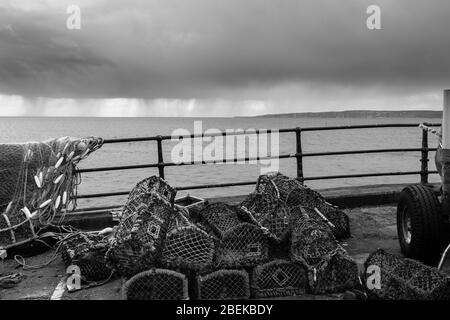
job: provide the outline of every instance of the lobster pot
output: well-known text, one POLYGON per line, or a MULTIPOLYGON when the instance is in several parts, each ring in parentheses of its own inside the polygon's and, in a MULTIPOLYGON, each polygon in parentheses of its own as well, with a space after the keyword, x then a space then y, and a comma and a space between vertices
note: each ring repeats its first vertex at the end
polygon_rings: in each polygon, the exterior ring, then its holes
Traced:
POLYGON ((337 239, 344 239, 350 237, 350 231, 349 218, 345 213, 329 203, 317 192, 309 188, 296 179, 292 179, 277 172, 272 174, 261 175, 258 179, 256 187, 256 193, 267 195, 280 200, 282 202, 289 208, 300 206, 314 208, 316 208, 334 225, 333 232, 337 239))
POLYGON ((301 295, 308 291, 308 278, 306 269, 301 264, 283 260, 276 260, 257 266, 253 271, 251 284, 252 296, 259 298, 278 297, 301 295))
POLYGON ((291 260, 303 263, 308 269, 315 268, 317 269, 324 260, 328 260, 331 256, 338 248, 338 244, 329 227, 324 222, 313 219, 308 216, 307 211, 300 207, 300 211, 291 212, 292 216, 292 229, 290 250, 291 260))
POLYGON ((274 239, 277 242, 281 242, 288 238, 290 232, 289 217, 289 210, 281 201, 276 198, 273 198, 270 194, 252 193, 241 203, 241 209, 247 212, 247 216, 251 217, 252 221, 264 228, 268 230, 270 238, 274 239))
POLYGON ((379 249, 370 255, 364 263, 365 273, 364 272, 366 290, 370 297, 374 298, 390 300, 450 300, 450 280, 442 273, 435 268, 427 266, 415 260, 404 258, 388 253, 381 249, 379 249), (376 273, 378 269, 380 273, 379 281, 376 281, 376 273))
POLYGON ((163 262, 166 265, 175 268, 184 268, 194 270, 200 270, 212 264, 214 253, 214 239, 206 232, 190 222, 180 213, 172 223, 166 237, 162 256, 163 262))
POLYGON ((350 237, 350 225, 348 216, 341 210, 330 204, 317 192, 305 186, 300 186, 290 191, 286 199, 286 205, 290 208, 301 206, 316 209, 331 222, 334 226, 332 229, 333 233, 337 239, 345 239, 350 237))
POLYGON ((141 181, 133 188, 123 209, 122 218, 125 218, 138 212, 140 207, 144 205, 148 207, 156 214, 158 211, 158 206, 164 204, 170 207, 173 207, 176 194, 176 190, 169 185, 166 181, 156 176, 152 176, 141 181))
POLYGON ((161 229, 167 229, 169 223, 173 220, 176 215, 175 210, 170 205, 157 195, 156 194, 151 197, 151 199, 145 203, 141 203, 133 212, 129 211, 126 215, 122 215, 120 223, 115 236, 120 239, 128 237, 131 233, 139 231, 139 235, 143 243, 146 239, 152 241, 152 239, 157 238, 161 229))
POLYGON ((360 283, 359 272, 357 264, 341 247, 336 252, 317 269, 310 270, 309 275, 311 288, 313 294, 337 293, 342 292, 360 287, 360 283))
POLYGON ((286 201, 286 198, 290 191, 302 185, 302 183, 296 179, 292 179, 278 172, 271 173, 259 176, 257 182, 255 190, 256 193, 267 194, 271 195, 272 197, 277 198, 284 202, 286 201))
POLYGON ((222 238, 227 231, 235 227, 241 223, 238 214, 237 209, 224 203, 217 202, 207 205, 200 213, 201 218, 207 226, 220 237, 222 238))
POLYGON ((248 299, 250 296, 250 292, 249 277, 247 272, 243 270, 219 270, 208 274, 197 276, 196 280, 197 288, 197 298, 201 300, 220 300, 243 299, 248 299))
POLYGON ((61 257, 66 266, 74 265, 79 267, 82 280, 89 281, 97 281, 106 279, 111 276, 112 271, 106 264, 105 255, 109 247, 107 240, 103 237, 95 234, 79 233, 72 236, 70 236, 61 243, 61 257))
POLYGON ((224 234, 224 235, 216 251, 216 265, 223 267, 247 267, 254 266, 267 260, 269 251, 268 247, 267 238, 259 226, 247 223, 241 223, 224 234))
POLYGON ((122 294, 124 300, 185 300, 189 299, 188 292, 188 284, 187 277, 183 274, 171 270, 163 269, 151 269, 153 270, 148 270, 135 275, 124 284, 122 294))
POLYGON ((122 276, 129 277, 154 266, 160 261, 164 243, 170 220, 174 213, 171 208, 164 204, 158 214, 154 214, 147 206, 141 206, 138 212, 123 218, 115 235, 113 244, 107 253, 107 260, 122 276))

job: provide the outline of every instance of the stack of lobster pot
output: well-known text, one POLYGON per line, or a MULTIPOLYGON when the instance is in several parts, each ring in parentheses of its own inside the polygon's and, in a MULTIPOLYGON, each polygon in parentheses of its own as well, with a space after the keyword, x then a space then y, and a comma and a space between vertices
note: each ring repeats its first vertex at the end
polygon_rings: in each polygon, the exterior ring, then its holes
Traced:
POLYGON ((328 225, 321 220, 316 218, 316 212, 312 209, 302 207, 298 207, 291 210, 292 236, 290 249, 291 259, 300 263, 307 269, 310 289, 310 293, 319 294, 341 292, 359 287, 360 283, 358 266, 338 243, 328 225))
POLYGON ((255 191, 246 198, 240 205, 242 211, 248 219, 265 230, 270 242, 270 262, 258 265, 252 272, 252 294, 256 297, 264 297, 285 296, 306 293, 320 294, 325 293, 335 293, 353 289, 360 286, 360 281, 357 265, 339 244, 336 238, 342 239, 349 236, 349 220, 345 213, 325 201, 321 195, 305 186, 295 179, 291 179, 279 173, 273 173, 259 176, 255 191), (289 249, 278 254, 279 247, 289 249))
POLYGON ((175 190, 170 187, 165 181, 156 177, 150 177, 138 183, 131 193, 123 211, 120 223, 116 231, 112 245, 107 254, 107 258, 111 266, 121 275, 125 277, 129 277, 133 276, 137 273, 150 269, 159 263, 161 256, 165 238, 171 221, 175 217, 176 213, 173 207, 173 202, 175 195, 175 190))
POLYGON ((271 174, 261 175, 258 179, 255 191, 256 194, 271 195, 272 198, 279 199, 288 209, 299 206, 307 207, 315 210, 321 216, 330 222, 332 226, 332 231, 337 239, 342 240, 350 237, 349 217, 341 210, 327 202, 319 193, 309 188, 296 179, 292 179, 280 173, 276 172, 271 174))
POLYGON ((252 222, 246 216, 246 212, 241 211, 239 208, 222 203, 211 203, 200 211, 201 222, 207 230, 217 238, 217 242, 213 267, 208 271, 200 272, 196 279, 196 288, 197 298, 202 299, 245 299, 250 297, 250 289, 249 276, 245 268, 249 268, 268 260, 268 240, 264 229, 252 222))

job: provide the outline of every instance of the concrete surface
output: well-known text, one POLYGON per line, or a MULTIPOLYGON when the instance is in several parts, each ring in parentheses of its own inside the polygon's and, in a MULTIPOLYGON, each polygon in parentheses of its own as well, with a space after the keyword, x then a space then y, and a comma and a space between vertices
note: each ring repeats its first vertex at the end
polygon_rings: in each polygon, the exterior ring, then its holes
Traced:
MULTIPOLYGON (((342 244, 361 267, 369 253, 378 248, 384 248, 391 253, 400 253, 396 232, 396 208, 392 205, 384 205, 382 206, 369 206, 350 209, 346 210, 350 218, 352 237, 342 244)), ((0 275, 13 272, 22 273, 25 277, 16 287, 5 289, 0 289, 0 299, 43 299, 58 298, 58 294, 55 290, 59 283, 65 280, 65 269, 59 256, 51 263, 45 267, 37 269, 24 270, 13 260, 7 260, 0 264, 0 275)), ((121 279, 116 279, 100 286, 70 293, 65 290, 60 299, 94 299, 98 300, 109 299, 121 299, 121 288, 123 283, 121 279)), ((28 265, 38 265, 49 261, 54 255, 53 250, 25 260, 28 265)), ((319 296, 307 295, 296 297, 296 299, 341 299, 342 295, 336 295, 319 296)))

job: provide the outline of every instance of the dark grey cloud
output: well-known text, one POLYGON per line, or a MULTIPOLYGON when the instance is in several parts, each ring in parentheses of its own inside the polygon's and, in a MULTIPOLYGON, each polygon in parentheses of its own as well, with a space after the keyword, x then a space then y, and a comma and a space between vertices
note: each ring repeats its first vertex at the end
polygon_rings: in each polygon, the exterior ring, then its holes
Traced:
POLYGON ((300 99, 307 92, 320 97, 320 91, 325 89, 338 96, 341 90, 347 93, 345 100, 359 92, 377 92, 395 97, 434 94, 450 83, 450 39, 449 26, 450 2, 446 0, 435 0, 428 2, 421 0, 350 0, 346 1, 326 0, 293 1, 289 0, 238 0, 216 1, 206 0, 124 1, 47 1, 28 8, 26 2, 17 5, 12 2, 0 6, 0 93, 33 97, 37 96, 69 98, 112 98, 117 97, 145 99, 162 98, 287 99, 300 99), (77 32, 65 29, 66 5, 79 3, 82 11, 82 29, 77 32), (382 30, 372 32, 366 28, 366 8, 372 4, 380 5, 382 12, 382 30))

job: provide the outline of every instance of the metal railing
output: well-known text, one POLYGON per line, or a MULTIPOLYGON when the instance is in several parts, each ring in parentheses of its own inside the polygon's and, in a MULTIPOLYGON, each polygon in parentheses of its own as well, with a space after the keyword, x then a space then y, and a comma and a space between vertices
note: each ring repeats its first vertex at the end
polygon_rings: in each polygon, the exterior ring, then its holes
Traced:
MULTIPOLYGON (((403 148, 381 149, 358 150, 323 152, 302 152, 302 132, 341 130, 365 129, 384 128, 403 128, 418 127, 420 124, 374 124, 372 125, 355 125, 320 127, 300 127, 276 130, 280 133, 294 133, 296 138, 296 146, 295 153, 283 154, 278 156, 256 157, 236 158, 230 159, 202 161, 194 161, 182 163, 164 162, 163 151, 163 141, 168 140, 173 140, 173 136, 159 136, 132 138, 110 139, 105 139, 103 143, 107 144, 150 141, 155 141, 157 145, 157 163, 135 165, 100 167, 96 168, 78 169, 79 173, 107 171, 139 169, 148 168, 158 168, 159 176, 165 178, 165 167, 205 164, 216 164, 232 161, 236 162, 269 159, 279 159, 296 158, 296 163, 297 179, 301 181, 353 178, 410 175, 420 175, 420 182, 427 185, 429 174, 436 174, 437 171, 428 171, 428 155, 430 151, 435 151, 436 148, 428 148, 428 132, 422 129, 422 146, 419 148, 403 148), (421 166, 420 171, 410 171, 382 172, 320 176, 304 176, 303 163, 303 158, 308 157, 334 156, 341 155, 383 153, 388 153, 403 152, 421 152, 421 166)), ((254 185, 256 181, 244 181, 242 182, 225 183, 185 186, 175 188, 178 190, 189 190, 211 188, 254 185)), ((176 136, 179 139, 192 139, 204 137, 227 136, 260 134, 262 133, 269 134, 273 131, 269 130, 256 130, 252 133, 240 132, 228 133, 196 134, 176 136)), ((127 195, 130 191, 120 191, 118 192, 110 192, 79 195, 76 197, 80 199, 127 195)), ((439 126, 442 124, 431 123, 427 123, 426 126, 439 126)))

